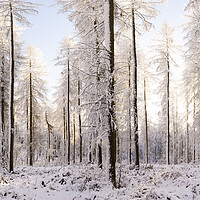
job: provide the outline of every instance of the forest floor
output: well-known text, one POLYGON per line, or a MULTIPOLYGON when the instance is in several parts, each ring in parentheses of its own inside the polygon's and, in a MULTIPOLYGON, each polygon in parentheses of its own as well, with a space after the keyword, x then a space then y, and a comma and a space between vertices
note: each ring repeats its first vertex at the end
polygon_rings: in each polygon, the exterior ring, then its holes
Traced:
POLYGON ((10 200, 14 199, 23 200, 112 200, 116 199, 123 200, 150 200, 154 199, 177 200, 190 200, 195 199, 200 200, 200 167, 193 165, 178 165, 174 166, 160 165, 154 165, 147 167, 141 165, 140 170, 136 170, 133 166, 118 166, 117 177, 118 186, 121 186, 117 189, 113 189, 106 177, 106 171, 98 168, 94 165, 72 165, 74 166, 38 167, 30 167, 16 168, 14 173, 10 174, 6 172, 0 172, 0 200, 10 200))

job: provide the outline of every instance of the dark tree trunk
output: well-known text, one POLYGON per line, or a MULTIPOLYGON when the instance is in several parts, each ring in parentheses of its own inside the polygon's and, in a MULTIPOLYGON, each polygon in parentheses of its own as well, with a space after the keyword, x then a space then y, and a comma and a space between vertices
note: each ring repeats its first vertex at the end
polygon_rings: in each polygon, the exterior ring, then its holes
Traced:
POLYGON ((105 0, 105 5, 107 12, 108 10, 108 14, 107 19, 105 16, 105 27, 106 43, 108 58, 109 85, 108 86, 108 119, 109 129, 108 133, 109 153, 109 178, 113 184, 114 187, 116 187, 116 165, 115 167, 116 161, 116 120, 115 111, 114 90, 115 83, 114 76, 114 4, 113 0, 105 0))
POLYGON ((194 94, 193 107, 193 161, 195 164, 196 160, 196 129, 195 124, 196 110, 196 104, 195 95, 196 95, 194 90, 194 94))
POLYGON ((188 122, 189 114, 188 105, 189 107, 188 103, 189 105, 188 100, 187 98, 187 111, 185 112, 187 112, 186 116, 187 114, 186 119, 186 163, 190 164, 188 163, 190 162, 189 155, 189 120, 188 122))
POLYGON ((122 149, 120 149, 120 138, 117 130, 116 133, 116 147, 117 161, 119 163, 121 163, 121 156, 120 151, 122 151, 122 149))
POLYGON ((30 83, 30 89, 29 87, 30 91, 30 104, 29 102, 30 106, 30 123, 29 121, 30 129, 30 166, 34 165, 33 164, 33 109, 32 94, 32 76, 31 69, 32 71, 31 56, 31 51, 30 54, 30 81, 29 85, 30 83))
POLYGON ((148 140, 149 142, 148 137, 148 119, 147 110, 147 106, 146 91, 146 81, 144 77, 144 101, 145 115, 145 132, 146 146, 146 164, 150 163, 149 162, 149 144, 148 140))
POLYGON ((133 51, 133 66, 134 64, 133 71, 133 91, 134 95, 133 100, 133 107, 134 127, 135 151, 135 164, 138 169, 139 167, 139 148, 138 125, 138 116, 137 99, 137 69, 138 71, 137 63, 137 59, 136 42, 136 36, 135 19, 135 15, 134 4, 132 7, 132 33, 133 51))
POLYGON ((9 122, 10 142, 10 154, 9 167, 9 171, 11 172, 13 171, 14 159, 13 155, 14 147, 14 71, 15 67, 14 56, 14 33, 13 16, 13 12, 12 3, 10 3, 10 22, 11 27, 10 28, 11 36, 10 40, 11 39, 10 60, 10 90, 9 99, 10 97, 9 106, 9 122))
POLYGON ((100 138, 100 141, 98 145, 98 165, 102 170, 102 141, 100 138))
MULTIPOLYGON (((1 75, 1 132, 2 136, 1 134, 2 142, 1 140, 2 144, 2 155, 1 153, 2 159, 2 166, 5 167, 5 163, 6 159, 5 160, 6 155, 5 142, 5 59, 4 55, 3 55, 2 54, 2 58, 1 75)), ((3 47, 4 43, 3 45, 2 43, 2 49, 3 47)), ((4 54, 4 51, 3 53, 4 54)))
POLYGON ((64 162, 65 164, 66 158, 66 110, 64 105, 63 110, 63 140, 64 138, 63 145, 63 156, 64 162))
POLYGON ((90 134, 89 141, 88 155, 88 162, 91 163, 92 163, 92 134, 90 134))
POLYGON ((169 128, 170 124, 170 120, 169 107, 169 92, 170 76, 170 66, 169 61, 169 57, 167 54, 167 64, 168 68, 167 73, 167 156, 166 154, 167 158, 167 163, 169 166, 170 162, 170 126, 169 128))
MULTIPOLYGON (((53 127, 49 122, 47 117, 47 113, 45 113, 46 125, 47 123, 48 131, 48 161, 50 164, 51 156, 51 133, 53 133, 53 127)), ((53 156, 52 159, 54 159, 53 156)))
POLYGON ((70 91, 70 76, 69 61, 69 57, 68 59, 67 74, 67 89, 68 87, 67 92, 67 128, 68 144, 68 165, 70 165, 70 101, 69 97, 70 91))
POLYGON ((74 131, 73 129, 74 134, 74 138, 73 136, 74 141, 73 148, 74 146, 73 150, 73 154, 74 156, 73 158, 73 162, 75 163, 76 156, 75 158, 76 154, 75 156, 76 151, 76 136, 75 123, 75 115, 74 113, 73 120, 73 127, 74 131))
POLYGON ((27 128, 27 165, 29 165, 29 147, 31 146, 28 146, 29 143, 28 138, 29 124, 29 110, 28 95, 28 90, 27 92, 27 96, 26 99, 27 97, 26 102, 26 115, 27 119, 26 117, 27 121, 26 124, 27 128))
MULTIPOLYGON (((129 162, 131 165, 132 161, 132 138, 131 123, 131 66, 130 64, 131 60, 130 61, 129 59, 128 66, 129 77, 128 81, 129 79, 128 83, 129 87, 128 96, 128 102, 129 100, 128 105, 128 124, 129 140, 129 162)), ((131 58, 131 57, 130 55, 130 60, 131 58)))
MULTIPOLYGON (((96 65, 96 70, 97 68, 96 74, 97 72, 96 86, 97 98, 100 98, 100 80, 100 50, 99 35, 97 29, 98 22, 97 19, 95 19, 94 24, 94 29, 96 37, 96 61, 95 59, 96 65)), ((102 139, 100 139, 99 143, 97 145, 97 159, 98 165, 101 169, 102 167, 102 139)), ((99 111, 98 109, 97 116, 97 121, 96 138, 98 138, 99 137, 100 127, 102 123, 101 120, 99 111)))
POLYGON ((176 137, 177 151, 177 162, 175 163, 180 164, 180 146, 181 138, 179 134, 181 134, 179 132, 178 119, 179 115, 178 117, 178 99, 176 94, 176 137))
POLYGON ((78 145, 80 145, 79 149, 80 159, 80 164, 82 161, 82 137, 81 122, 81 112, 80 108, 81 110, 80 106, 81 102, 80 97, 80 78, 78 75, 78 105, 79 113, 78 111, 79 126, 79 140, 80 144, 78 145))

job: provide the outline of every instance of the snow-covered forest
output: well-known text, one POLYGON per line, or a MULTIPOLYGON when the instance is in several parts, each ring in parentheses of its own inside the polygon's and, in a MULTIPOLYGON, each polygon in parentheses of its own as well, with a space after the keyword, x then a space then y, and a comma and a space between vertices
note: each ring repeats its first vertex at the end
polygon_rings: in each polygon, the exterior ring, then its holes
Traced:
MULTIPOLYGON (((54 0, 52 6, 58 6, 57 14, 63 14, 72 23, 76 32, 73 36, 66 35, 65 39, 61 40, 57 54, 52 57, 55 67, 59 67, 61 71, 59 79, 52 96, 48 95, 47 82, 47 75, 48 67, 39 48, 33 44, 25 45, 23 39, 23 32, 25 28, 31 28, 31 22, 27 17, 32 14, 37 16, 39 9, 42 5, 30 0, 0 0, 0 199, 55 200, 130 199, 200 199, 200 144, 200 101, 199 90, 200 68, 200 0, 188 0, 184 10, 185 21, 181 27, 173 27, 165 21, 153 37, 145 38, 144 34, 156 28, 156 21, 160 16, 159 8, 166 6, 166 0, 54 0)), ((48 48, 52 48, 50 40, 48 48)))

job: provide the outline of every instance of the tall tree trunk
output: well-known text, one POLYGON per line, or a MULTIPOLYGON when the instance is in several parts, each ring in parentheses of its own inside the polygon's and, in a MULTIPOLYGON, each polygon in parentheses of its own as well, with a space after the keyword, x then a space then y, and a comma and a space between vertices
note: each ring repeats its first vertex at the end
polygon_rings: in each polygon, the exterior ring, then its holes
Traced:
POLYGON ((194 89, 194 93, 193 106, 193 161, 195 164, 196 160, 196 138, 197 140, 196 135, 196 129, 195 125, 196 111, 196 102, 195 97, 196 93, 195 95, 195 91, 194 89))
POLYGON ((30 78, 30 89, 29 87, 30 91, 30 104, 29 102, 30 106, 30 123, 29 121, 30 129, 30 166, 34 165, 33 164, 33 107, 32 103, 33 105, 32 98, 32 74, 31 69, 32 71, 31 56, 31 51, 30 54, 30 76, 29 74, 30 78))
POLYGON ((116 147, 117 161, 119 163, 121 163, 121 156, 120 152, 122 152, 122 150, 120 144, 120 139, 118 131, 116 131, 116 147))
POLYGON ((98 144, 98 165, 100 169, 101 167, 101 170, 103 166, 102 163, 102 140, 101 138, 98 144))
POLYGON ((135 19, 135 15, 134 4, 132 4, 132 34, 133 52, 133 87, 133 91, 134 95, 133 100, 133 109, 134 125, 135 149, 135 164, 138 169, 139 167, 139 145, 138 128, 138 116, 137 99, 137 69, 138 71, 137 63, 137 59, 136 42, 136 36, 135 19))
MULTIPOLYGON (((100 84, 100 50, 99 37, 97 29, 97 25, 98 23, 97 19, 95 19, 94 24, 94 30, 96 37, 96 61, 95 59, 96 65, 96 75, 97 77, 96 82, 96 86, 97 98, 100 98, 100 84)), ((102 139, 99 139, 101 140, 97 142, 97 162, 99 167, 102 168, 102 139)), ((98 109, 97 114, 97 118, 98 118, 96 122, 97 127, 96 130, 96 138, 98 138, 100 134, 99 134, 101 130, 100 127, 102 123, 100 118, 100 114, 98 109)))
POLYGON ((11 172, 13 171, 14 159, 13 155, 14 147, 14 71, 15 67, 14 56, 14 33, 13 16, 13 12, 12 3, 10 3, 10 27, 11 25, 10 34, 11 38, 10 39, 11 44, 10 53, 10 85, 9 102, 9 124, 10 142, 10 154, 9 167, 9 171, 11 172))
MULTIPOLYGON (((47 115, 47 113, 45 113, 46 125, 47 123, 48 131, 48 161, 50 164, 51 156, 51 133, 53 133, 53 126, 49 123, 47 115)), ((52 155, 52 161, 54 159, 52 155)), ((52 137, 53 139, 53 136, 52 137)))
POLYGON ((67 85, 67 127, 68 143, 68 165, 70 165, 70 101, 69 97, 70 89, 70 76, 69 61, 69 57, 68 59, 67 74, 67 82, 68 80, 67 85))
POLYGON ((109 178, 111 181, 114 187, 116 187, 116 165, 115 167, 116 161, 116 117, 115 110, 114 91, 115 87, 114 72, 114 5, 113 0, 105 0, 104 6, 105 22, 105 41, 108 58, 107 61, 108 70, 109 74, 108 76, 109 80, 108 91, 108 121, 109 127, 108 134, 109 154, 109 178))
POLYGON ((64 104, 63 111, 63 140, 64 138, 63 145, 63 154, 64 164, 66 161, 66 109, 64 104))
POLYGON ((188 98, 187 100, 187 106, 186 104, 187 108, 187 109, 186 113, 187 111, 186 116, 186 163, 190 164, 189 163, 189 120, 188 122, 189 115, 188 117, 189 113, 188 106, 189 108, 188 98))
POLYGON ((179 115, 178 117, 178 102, 177 93, 176 96, 176 137, 177 151, 177 164, 180 164, 180 141, 181 139, 179 134, 178 119, 179 115))
POLYGON ((172 157, 173 159, 172 158, 173 162, 174 166, 176 162, 175 159, 176 161, 176 143, 175 145, 176 141, 176 133, 177 135, 176 130, 176 126, 175 117, 176 119, 175 114, 177 113, 174 113, 175 107, 173 104, 172 113, 173 121, 172 119, 173 123, 173 153, 172 157))
POLYGON ((170 95, 169 91, 170 77, 170 68, 169 59, 169 55, 167 55, 167 68, 168 66, 167 71, 167 142, 166 146, 167 144, 166 158, 166 162, 169 166, 170 162, 170 122, 169 107, 169 101, 170 97, 169 95, 170 95))
MULTIPOLYGON (((2 152, 1 151, 2 160, 1 158, 2 162, 2 166, 5 167, 5 163, 6 159, 5 158, 6 154, 5 143, 5 63, 4 50, 2 50, 2 58, 1 75, 1 135, 2 133, 1 138, 2 138, 1 141, 2 148, 1 150, 2 152)), ((4 45, 5 44, 2 44, 2 49, 4 45)))
POLYGON ((79 152, 80 156, 79 154, 80 158, 80 163, 82 163, 82 132, 81 128, 82 130, 81 123, 81 110, 80 106, 81 102, 80 97, 80 78, 78 74, 78 113, 79 127, 79 152))
POLYGON ((73 116, 73 130, 74 134, 73 138, 74 140, 73 149, 73 153, 74 157, 73 158, 73 162, 75 163, 76 156, 75 158, 76 154, 75 156, 76 150, 76 136, 75 123, 75 113, 73 116))
POLYGON ((27 161, 27 165, 29 165, 29 151, 30 147, 29 149, 30 146, 28 145, 29 143, 28 135, 29 127, 29 109, 28 96, 28 92, 27 90, 26 104, 26 118, 27 122, 26 123, 27 133, 27 146, 26 144, 27 148, 27 159, 26 157, 27 161))
POLYGON ((146 147, 146 164, 150 163, 149 162, 149 147, 148 132, 148 120, 147 109, 147 105, 146 90, 146 80, 144 77, 144 102, 145 116, 145 133, 146 147))
POLYGON ((129 160, 130 165, 132 162, 132 139, 131 124, 131 67, 130 63, 131 61, 131 57, 130 55, 130 60, 128 62, 128 68, 129 72, 128 70, 129 76, 128 83, 129 87, 128 94, 128 125, 129 141, 129 156, 128 154, 129 160))
MULTIPOLYGON (((48 160, 49 164, 51 160, 51 131, 49 127, 49 124, 48 127, 48 160)), ((48 124, 48 121, 47 122, 48 124)))
POLYGON ((92 134, 90 133, 89 141, 88 154, 88 162, 91 163, 92 163, 92 134))

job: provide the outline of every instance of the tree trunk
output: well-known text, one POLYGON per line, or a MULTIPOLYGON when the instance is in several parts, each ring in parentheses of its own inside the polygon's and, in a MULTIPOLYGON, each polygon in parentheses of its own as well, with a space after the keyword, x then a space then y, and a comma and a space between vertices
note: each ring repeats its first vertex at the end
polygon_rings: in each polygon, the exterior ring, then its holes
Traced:
POLYGON ((120 144, 120 138, 117 130, 116 133, 116 147, 117 161, 119 163, 121 163, 121 154, 122 150, 120 144))
POLYGON ((186 104, 187 108, 186 125, 186 163, 189 164, 189 123, 188 119, 189 115, 188 117, 189 114, 188 105, 189 107, 188 103, 189 105, 188 100, 187 98, 187 106, 186 104))
POLYGON ((51 131, 49 127, 49 124, 48 127, 48 160, 49 164, 51 160, 51 131))
POLYGON ((193 108, 193 161, 195 164, 196 160, 196 139, 197 141, 196 134, 195 119, 196 117, 196 106, 195 95, 196 95, 194 90, 193 108))
POLYGON ((80 108, 81 110, 80 106, 81 102, 80 97, 80 78, 78 74, 78 113, 79 127, 79 144, 80 142, 79 146, 80 144, 79 149, 80 163, 82 163, 82 137, 81 122, 81 112, 80 108))
POLYGON ((65 106, 64 104, 63 111, 63 154, 64 164, 66 161, 66 111, 65 106))
MULTIPOLYGON (((2 50, 3 53, 2 58, 1 75, 1 135, 2 133, 1 138, 2 138, 1 141, 2 148, 1 150, 2 152, 1 151, 2 160, 1 158, 2 162, 2 166, 5 167, 5 163, 6 159, 5 158, 6 154, 5 143, 5 63, 4 50, 2 50)), ((5 44, 2 44, 2 49, 4 45, 5 44)))
POLYGON ((88 154, 88 162, 91 163, 92 163, 92 134, 90 134, 89 141, 88 154))
POLYGON ((139 148, 138 125, 138 116, 137 99, 137 71, 138 69, 137 64, 137 60, 136 43, 136 35, 135 20, 135 16, 134 5, 132 5, 132 33, 133 51, 133 63, 134 67, 133 68, 133 94, 134 92, 133 99, 133 110, 134 124, 134 128, 135 146, 135 164, 138 169, 139 167, 139 148))
POLYGON ((115 83, 114 78, 114 5, 113 0, 105 0, 104 6, 105 22, 105 41, 108 58, 107 60, 108 72, 109 72, 108 76, 109 80, 108 91, 108 123, 109 125, 108 129, 108 134, 109 154, 109 178, 111 181, 114 187, 116 187, 116 166, 115 168, 116 160, 116 118, 115 111, 114 90, 115 83))
POLYGON ((29 82, 30 86, 30 98, 29 96, 30 100, 30 123, 29 121, 30 129, 30 166, 34 165, 33 164, 33 107, 32 103, 33 105, 32 98, 32 76, 31 69, 32 71, 31 56, 31 51, 30 53, 30 84, 29 82))
POLYGON ((13 156, 14 146, 14 71, 15 67, 14 56, 14 34, 13 17, 13 12, 12 3, 10 3, 10 21, 11 25, 10 30, 11 36, 10 40, 11 44, 10 53, 10 85, 9 102, 9 124, 10 142, 10 154, 9 167, 9 171, 12 172, 13 170, 14 160, 13 156))
POLYGON ((100 139, 98 146, 98 165, 100 169, 101 167, 101 170, 103 166, 102 163, 102 139, 100 139))
POLYGON ((73 127, 74 131, 73 129, 74 134, 74 138, 73 136, 74 142, 73 147, 74 147, 73 149, 74 153, 73 151, 74 158, 73 156, 73 161, 75 164, 75 160, 76 156, 75 158, 76 154, 75 156, 76 150, 76 135, 75 131, 76 133, 75 126, 75 113, 73 116, 73 127))
POLYGON ((70 165, 70 102, 69 98, 70 88, 70 76, 69 61, 69 57, 68 59, 67 74, 67 78, 68 76, 67 81, 68 81, 67 84, 67 127, 68 143, 68 165, 70 165))
POLYGON ((178 117, 178 102, 177 93, 176 96, 176 137, 177 151, 177 164, 180 164, 180 141, 181 139, 179 134, 178 119, 179 115, 178 117))
POLYGON ((167 71, 167 145, 166 143, 167 147, 166 158, 166 162, 169 166, 170 162, 170 122, 169 107, 169 100, 170 96, 168 95, 170 95, 169 91, 170 75, 170 66, 169 61, 169 57, 167 54, 167 68, 168 66, 167 71))
POLYGON ((128 94, 128 125, 129 141, 129 162, 131 165, 132 161, 132 139, 131 124, 131 67, 130 63, 131 61, 131 57, 130 55, 130 59, 128 63, 129 76, 128 83, 129 87, 128 94))
POLYGON ((27 165, 29 165, 29 147, 31 146, 28 145, 29 143, 28 138, 29 124, 29 109, 28 96, 28 92, 27 90, 26 103, 26 120, 27 120, 26 124, 27 132, 27 147, 26 146, 27 150, 27 159, 26 157, 27 161, 27 165))
POLYGON ((173 123, 173 153, 172 157, 173 159, 172 158, 173 161, 174 166, 176 162, 176 133, 177 135, 176 130, 176 128, 175 117, 176 119, 175 114, 174 112, 175 108, 173 104, 172 113, 173 121, 172 119, 173 123))
POLYGON ((146 80, 144 77, 144 102, 145 116, 145 133, 146 147, 146 164, 150 163, 149 162, 149 147, 148 132, 148 120, 147 109, 147 105, 146 90, 146 80))
MULTIPOLYGON (((52 134, 53 135, 53 126, 49 123, 47 115, 47 113, 45 113, 46 125, 47 123, 48 131, 48 162, 50 163, 51 157, 51 132, 52 134)), ((52 160, 54 160, 53 156, 52 155, 52 160)), ((53 137, 52 135, 52 139, 53 137)))
MULTIPOLYGON (((96 61, 95 59, 96 65, 96 75, 97 79, 96 80, 96 86, 97 98, 100 98, 100 84, 100 48, 99 37, 97 29, 97 25, 98 23, 97 19, 95 19, 94 24, 94 30, 96 37, 96 61)), ((97 162, 99 167, 102 168, 102 139, 99 140, 97 144, 97 162)), ((97 112, 97 117, 98 119, 96 125, 97 125, 96 132, 96 138, 98 138, 100 134, 99 134, 101 130, 100 127, 102 123, 101 120, 99 110, 97 112)))

